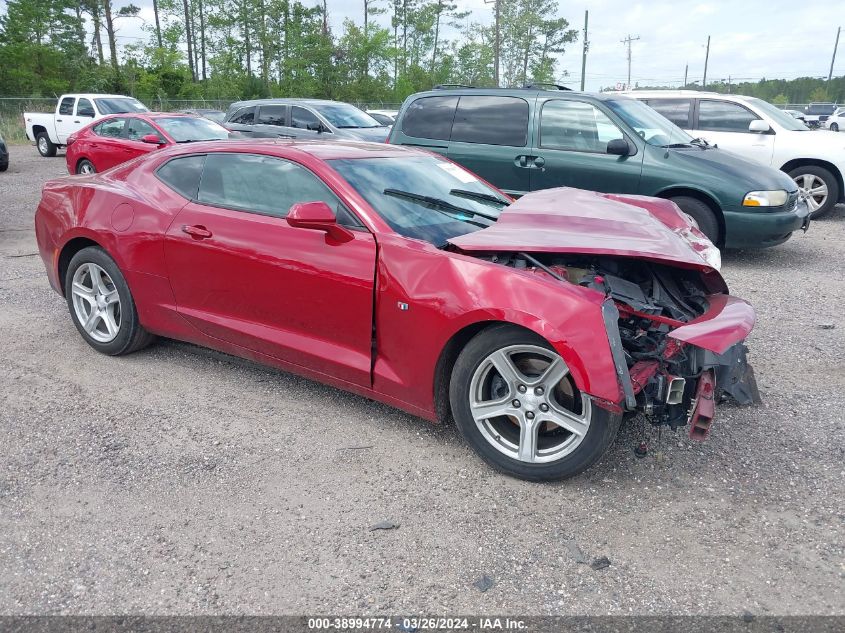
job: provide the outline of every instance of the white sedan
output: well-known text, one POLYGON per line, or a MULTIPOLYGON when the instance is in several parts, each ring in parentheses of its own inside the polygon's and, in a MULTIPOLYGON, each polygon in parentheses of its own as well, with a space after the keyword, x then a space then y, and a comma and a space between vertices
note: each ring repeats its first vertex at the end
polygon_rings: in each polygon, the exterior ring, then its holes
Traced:
POLYGON ((837 132, 844 128, 845 128, 845 107, 838 107, 828 119, 822 123, 822 126, 830 131, 837 132))

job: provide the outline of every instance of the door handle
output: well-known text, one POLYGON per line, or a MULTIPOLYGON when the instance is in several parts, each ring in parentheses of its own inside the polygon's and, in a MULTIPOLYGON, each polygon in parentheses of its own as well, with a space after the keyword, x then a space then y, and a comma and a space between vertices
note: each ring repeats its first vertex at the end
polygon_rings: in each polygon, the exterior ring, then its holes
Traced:
POLYGON ((208 230, 203 226, 199 225, 191 226, 187 225, 183 225, 181 231, 197 239, 203 239, 212 237, 212 232, 208 230))
POLYGON ((60 119, 56 119, 56 122, 61 122, 64 120, 60 119))
POLYGON ((514 163, 517 167, 525 168, 529 168, 528 161, 529 157, 526 155, 520 155, 515 158, 514 163))
POLYGON ((77 124, 81 122, 78 120, 74 120, 74 123, 78 123, 77 124))

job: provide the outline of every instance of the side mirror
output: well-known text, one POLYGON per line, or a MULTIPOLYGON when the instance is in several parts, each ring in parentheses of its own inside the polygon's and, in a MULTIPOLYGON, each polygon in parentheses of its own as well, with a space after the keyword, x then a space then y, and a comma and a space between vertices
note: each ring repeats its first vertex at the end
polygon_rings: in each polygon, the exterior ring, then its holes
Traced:
POLYGON ((318 133, 323 133, 326 129, 322 122, 318 122, 317 124, 309 124, 307 125, 307 129, 311 131, 315 131, 318 133))
POLYGON ((766 122, 762 120, 757 119, 750 122, 749 127, 749 132, 756 133, 766 133, 771 131, 771 126, 766 122))
POLYGON ((142 142, 150 144, 161 145, 165 144, 163 140, 159 136, 155 134, 147 134, 140 139, 142 142))
POLYGON ((320 201, 315 201, 294 204, 285 218, 291 227, 323 231, 338 241, 347 241, 353 237, 352 233, 347 229, 337 224, 336 216, 327 203, 320 201))
POLYGON ((628 141, 623 138, 618 139, 614 139, 608 142, 606 152, 607 154, 621 156, 628 156, 633 154, 628 141))

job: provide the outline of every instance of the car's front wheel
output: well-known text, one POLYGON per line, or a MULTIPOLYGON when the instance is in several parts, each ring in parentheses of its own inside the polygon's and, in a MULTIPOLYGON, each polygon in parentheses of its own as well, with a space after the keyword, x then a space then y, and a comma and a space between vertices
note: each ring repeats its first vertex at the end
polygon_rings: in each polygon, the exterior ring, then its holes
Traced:
POLYGON ((831 131, 837 132, 839 131, 839 127, 837 123, 831 123, 830 128, 831 131))
POLYGON ((789 174, 799 187, 799 194, 806 202, 809 208, 811 218, 816 219, 825 215, 832 210, 839 198, 839 184, 835 176, 829 170, 813 165, 804 165, 791 170, 789 174))
POLYGON ((134 301, 125 279, 114 260, 100 247, 89 247, 81 250, 71 259, 65 278, 65 294, 73 322, 85 341, 99 352, 113 356, 131 353, 149 344, 155 338, 140 325, 134 301))
POLYGON ((94 165, 89 159, 83 159, 78 162, 77 166, 76 173, 82 175, 88 175, 96 173, 97 171, 94 165))
POLYGON ((537 481, 564 479, 578 474, 594 464, 611 444, 622 418, 592 404, 592 400, 577 389, 565 362, 544 339, 524 329, 509 325, 499 325, 486 329, 473 338, 462 351, 453 369, 450 386, 450 400, 454 418, 460 433, 481 458, 500 471, 519 478, 537 481))
POLYGON ((699 199, 688 196, 675 196, 670 199, 685 213, 692 217, 697 223, 699 228, 714 244, 718 242, 720 236, 719 225, 718 221, 711 207, 699 199))
POLYGON ((43 157, 54 157, 57 151, 57 147, 50 139, 46 132, 40 132, 36 138, 36 145, 39 152, 43 157))

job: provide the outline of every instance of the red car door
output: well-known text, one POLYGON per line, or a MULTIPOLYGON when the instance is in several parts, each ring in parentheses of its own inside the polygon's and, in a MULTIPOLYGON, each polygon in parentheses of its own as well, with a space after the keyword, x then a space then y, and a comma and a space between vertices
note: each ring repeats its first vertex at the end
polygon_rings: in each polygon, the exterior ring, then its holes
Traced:
POLYGON ((165 140, 163 135, 148 122, 138 117, 130 117, 128 120, 124 133, 123 141, 120 149, 123 156, 119 162, 125 162, 132 159, 160 148, 159 145, 144 142, 141 140, 144 136, 151 135, 156 135, 164 144, 165 140))
POLYGON ((124 133, 127 121, 125 117, 116 117, 104 120, 93 127, 90 134, 85 137, 84 141, 86 145, 84 149, 79 148, 79 154, 87 156, 94 164, 99 173, 119 164, 125 160, 122 149, 123 142, 122 138, 124 133))
MULTIPOLYGON (((353 238, 342 243, 328 238, 326 232, 291 227, 283 217, 294 203, 321 200, 340 211, 339 222, 349 225, 356 222, 333 192, 311 171, 293 162, 273 157, 233 153, 220 153, 207 156, 197 198, 181 210, 166 233, 165 260, 179 312, 199 329, 210 336, 360 385, 370 386, 373 295, 377 245, 372 235, 362 227, 352 231, 353 238)), ((158 172, 166 182, 170 166, 182 159, 175 159, 158 172)))

